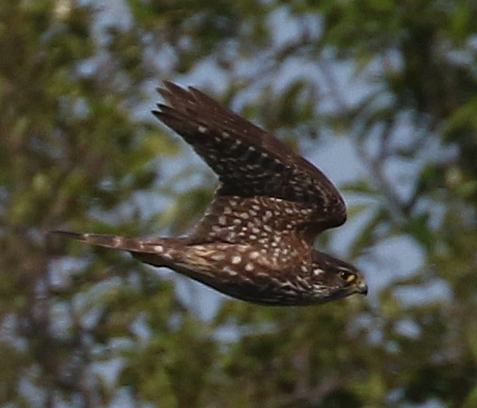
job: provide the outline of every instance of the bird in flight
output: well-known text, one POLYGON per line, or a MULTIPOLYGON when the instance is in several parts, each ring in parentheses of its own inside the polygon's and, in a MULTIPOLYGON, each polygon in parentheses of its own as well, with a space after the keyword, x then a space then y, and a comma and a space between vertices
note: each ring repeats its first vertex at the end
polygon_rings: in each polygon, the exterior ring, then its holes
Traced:
POLYGON ((166 267, 205 284, 227 295, 256 304, 283 306, 315 305, 346 297, 355 293, 367 294, 367 286, 363 276, 354 266, 314 249, 313 245, 317 236, 324 230, 339 226, 346 221, 346 207, 341 195, 322 172, 274 136, 234 113, 195 88, 184 89, 170 82, 165 82, 165 87, 158 90, 168 104, 159 104, 152 113, 167 126, 183 137, 205 161, 219 177, 219 185, 204 215, 188 237, 176 238, 127 238, 119 236, 59 231, 53 233, 89 244, 128 251, 140 261, 158 267, 166 267))

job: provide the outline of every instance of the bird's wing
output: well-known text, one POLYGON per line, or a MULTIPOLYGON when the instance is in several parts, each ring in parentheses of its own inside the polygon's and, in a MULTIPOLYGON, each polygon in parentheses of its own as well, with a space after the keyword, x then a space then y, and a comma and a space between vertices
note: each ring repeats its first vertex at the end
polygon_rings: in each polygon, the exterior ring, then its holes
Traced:
POLYGON ((158 90, 169 105, 158 104, 158 110, 153 111, 154 115, 184 138, 207 163, 219 177, 220 185, 216 193, 217 198, 228 196, 244 199, 260 196, 274 198, 294 203, 313 210, 313 214, 310 220, 315 220, 317 233, 325 229, 341 225, 346 220, 346 209, 343 199, 337 190, 322 172, 302 157, 294 153, 289 147, 274 136, 234 113, 203 93, 191 87, 186 90, 170 82, 165 82, 165 88, 158 90))

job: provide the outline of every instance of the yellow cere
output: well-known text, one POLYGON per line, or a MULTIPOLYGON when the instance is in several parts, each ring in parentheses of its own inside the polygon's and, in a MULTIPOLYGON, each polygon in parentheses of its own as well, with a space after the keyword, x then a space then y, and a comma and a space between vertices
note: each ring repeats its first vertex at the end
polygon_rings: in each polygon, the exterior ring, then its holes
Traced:
POLYGON ((347 276, 346 281, 347 283, 351 283, 352 282, 356 279, 356 275, 355 274, 351 274, 347 276))

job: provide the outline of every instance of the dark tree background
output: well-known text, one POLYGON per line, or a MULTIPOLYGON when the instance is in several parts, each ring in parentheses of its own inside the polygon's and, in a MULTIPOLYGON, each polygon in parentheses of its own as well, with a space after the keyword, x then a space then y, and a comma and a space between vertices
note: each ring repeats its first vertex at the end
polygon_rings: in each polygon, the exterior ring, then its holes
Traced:
MULTIPOLYGON (((477 406, 477 19, 477 1, 401 0, 324 1, 130 0, 100 3, 69 0, 20 1, 0 0, 0 404, 6 407, 258 407, 262 408, 361 407, 448 407, 471 408, 477 406), (45 239, 45 231, 56 228, 130 235, 186 233, 211 197, 214 180, 204 166, 186 163, 184 145, 154 122, 151 114, 154 89, 164 79, 176 79, 182 84, 200 87, 295 145, 317 150, 334 138, 352 147, 363 171, 342 188, 350 205, 350 225, 339 232, 349 243, 341 254, 365 269, 373 295, 310 308, 263 308, 224 298, 213 317, 204 319, 186 296, 178 296, 172 273, 158 272, 116 252, 45 239), (424 259, 406 276, 396 274, 395 259, 407 260, 409 247, 424 259), (379 256, 384 245, 391 246, 393 258, 379 256), (171 175, 167 170, 172 164, 183 171, 171 175)), ((331 231, 319 244, 326 249, 335 233, 331 231)), ((195 304, 211 301, 199 296, 195 304)))

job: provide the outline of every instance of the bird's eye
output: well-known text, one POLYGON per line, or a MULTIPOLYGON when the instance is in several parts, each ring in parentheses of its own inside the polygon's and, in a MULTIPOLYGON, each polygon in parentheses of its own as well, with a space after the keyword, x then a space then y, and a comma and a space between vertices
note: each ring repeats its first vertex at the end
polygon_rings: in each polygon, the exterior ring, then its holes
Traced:
POLYGON ((339 275, 340 279, 347 283, 351 283, 352 282, 356 279, 356 275, 354 273, 346 271, 341 271, 339 275))

